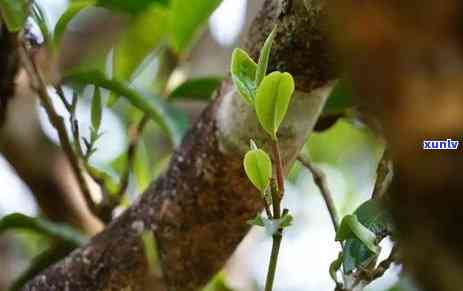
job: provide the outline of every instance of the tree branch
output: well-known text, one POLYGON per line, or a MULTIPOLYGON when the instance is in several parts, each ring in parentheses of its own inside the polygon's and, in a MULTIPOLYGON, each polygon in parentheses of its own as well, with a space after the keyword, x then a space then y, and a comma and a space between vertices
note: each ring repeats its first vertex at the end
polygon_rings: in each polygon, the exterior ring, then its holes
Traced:
POLYGON ((297 160, 306 168, 311 172, 315 183, 319 189, 321 193, 326 205, 329 212, 330 216, 335 232, 337 232, 339 225, 339 219, 335 205, 330 191, 329 190, 324 173, 316 167, 312 165, 312 163, 305 159, 300 155, 297 160))
MULTIPOLYGON (((229 81, 225 81, 214 100, 185 137, 183 142, 173 156, 168 171, 150 187, 132 206, 86 246, 74 252, 63 261, 48 269, 31 281, 23 290, 145 290, 146 284, 151 283, 151 290, 196 290, 205 284, 213 274, 220 270, 249 229, 246 222, 264 207, 261 199, 247 179, 242 166, 242 158, 251 137, 264 142, 266 135, 260 127, 253 112, 235 92, 229 81), (158 243, 164 277, 149 276, 148 265, 144 254, 141 236, 146 231, 153 231, 158 243)), ((251 31, 248 47, 251 52, 262 45, 266 34, 276 23, 280 24, 270 69, 288 70, 296 79, 297 89, 279 137, 284 164, 290 167, 316 122, 332 86, 335 74, 331 66, 332 59, 325 49, 326 43, 322 15, 319 10, 307 12, 301 1, 295 1, 289 10, 280 5, 280 1, 267 0, 251 31), (300 59, 294 60, 296 50, 300 59)))

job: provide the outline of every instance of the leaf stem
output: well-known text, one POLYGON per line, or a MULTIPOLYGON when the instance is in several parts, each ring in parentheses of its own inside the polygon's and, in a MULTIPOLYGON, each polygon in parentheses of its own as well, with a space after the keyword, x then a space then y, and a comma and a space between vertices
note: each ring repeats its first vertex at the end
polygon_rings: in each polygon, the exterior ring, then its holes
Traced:
MULTIPOLYGON (((281 201, 284 194, 284 180, 283 163, 281 158, 281 154, 278 142, 278 140, 274 139, 272 141, 272 153, 275 164, 276 170, 276 179, 272 179, 271 186, 271 191, 273 207, 273 219, 281 219, 281 201)), ((272 237, 272 248, 268 270, 265 287, 265 291, 271 291, 273 288, 273 284, 276 272, 278 257, 280 249, 283 233, 283 228, 279 228, 276 233, 272 237)), ((283 215, 289 211, 283 210, 283 215)))
POLYGON ((278 140, 272 138, 272 152, 273 158, 275 162, 276 174, 276 191, 272 191, 272 196, 274 208, 274 216, 276 219, 280 218, 281 213, 280 209, 280 205, 282 197, 285 191, 284 186, 284 181, 283 162, 281 156, 281 152, 279 146, 278 140))
POLYGON ((271 254, 266 281, 265 287, 265 291, 271 291, 273 287, 274 278, 275 278, 277 264, 280 247, 282 239, 282 231, 281 229, 276 232, 273 236, 272 249, 271 254))

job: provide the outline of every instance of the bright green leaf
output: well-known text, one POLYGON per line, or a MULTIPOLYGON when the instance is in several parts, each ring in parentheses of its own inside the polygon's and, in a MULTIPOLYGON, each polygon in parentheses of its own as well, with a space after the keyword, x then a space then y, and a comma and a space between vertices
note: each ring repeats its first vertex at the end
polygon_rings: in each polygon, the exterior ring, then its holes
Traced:
POLYGON ((98 0, 98 6, 102 6, 113 10, 123 12, 134 15, 141 13, 147 10, 152 4, 157 3, 165 5, 170 1, 168 0, 112 0, 98 0))
POLYGON ((83 235, 76 231, 72 228, 66 225, 56 224, 44 219, 31 217, 18 213, 7 215, 0 219, 0 234, 10 230, 24 229, 36 232, 36 233, 54 238, 57 238, 66 242, 79 246, 86 242, 87 240, 83 235))
POLYGON ((273 139, 277 139, 277 131, 285 116, 293 94, 295 87, 294 81, 292 77, 289 73, 274 72, 265 77, 257 90, 255 106, 257 116, 261 125, 264 129, 273 139))
POLYGON ((116 80, 107 79, 104 74, 98 71, 92 71, 88 72, 75 72, 65 77, 65 80, 85 85, 94 85, 108 90, 115 93, 120 96, 124 96, 131 104, 146 114, 163 129, 175 146, 179 144, 188 125, 187 119, 184 113, 174 109, 161 101, 160 99, 153 96, 146 96, 138 91, 130 87, 123 82, 116 80))
POLYGON ((82 0, 80 1, 71 2, 71 3, 67 9, 61 16, 56 24, 53 35, 53 42, 55 47, 59 47, 60 44, 65 31, 66 31, 68 25, 74 17, 78 14, 83 10, 87 8, 95 5, 95 0, 82 0))
POLYGON ((269 185, 272 175, 272 164, 270 158, 266 152, 260 149, 251 150, 246 153, 244 160, 244 168, 247 175, 249 179, 258 190, 263 194, 265 190, 269 185))
POLYGON ((260 85, 266 74, 270 57, 270 55, 275 35, 276 35, 277 27, 275 27, 269 35, 264 44, 260 52, 260 53, 256 74, 256 78, 255 83, 257 87, 260 85))
POLYGON ((246 52, 238 48, 233 51, 231 63, 231 76, 235 87, 240 95, 249 105, 254 106, 254 102, 256 94, 256 85, 255 80, 257 65, 250 57, 246 52))
POLYGON ((1 17, 5 23, 7 27, 10 32, 18 32, 23 28, 25 23, 28 16, 28 0, 0 0, 0 7, 1 17))
POLYGON ((160 258, 159 253, 158 244, 154 235, 152 231, 146 231, 142 233, 142 238, 145 254, 148 264, 148 269, 152 275, 161 276, 162 276, 162 271, 160 263, 160 258))
POLYGON ((359 222, 355 215, 346 215, 343 219, 336 235, 336 241, 342 241, 355 238, 359 239, 368 249, 376 254, 379 253, 380 248, 376 245, 376 235, 371 231, 359 222))
POLYGON ((201 27, 205 24, 208 18, 214 10, 218 7, 222 0, 190 0, 186 3, 185 0, 170 0, 170 13, 169 17, 170 35, 170 43, 173 49, 179 53, 184 51, 190 47, 192 41, 196 36, 201 27))
POLYGON ((119 43, 114 50, 113 77, 122 80, 132 80, 135 71, 147 56, 158 47, 166 34, 166 30, 164 26, 167 19, 167 11, 165 7, 160 5, 152 5, 144 12, 134 18, 128 29, 123 35, 119 43))
POLYGON ((148 187, 152 179, 152 173, 149 162, 150 162, 148 152, 142 139, 137 148, 133 169, 133 173, 139 190, 142 191, 148 187))
POLYGON ((224 274, 221 272, 214 276, 214 278, 200 291, 233 291, 226 283, 224 274))
POLYGON ((279 227, 283 228, 287 228, 287 227, 291 226, 294 219, 292 215, 288 213, 289 214, 285 214, 282 218, 279 219, 279 227))
POLYGON ((218 77, 206 77, 202 78, 192 79, 185 82, 180 85, 171 92, 169 96, 169 100, 188 100, 209 101, 211 100, 213 93, 220 85, 224 78, 218 77))
POLYGON ((263 217, 259 214, 257 214, 256 217, 251 220, 249 220, 246 222, 250 225, 253 225, 263 227, 265 226, 264 220, 267 219, 263 217))
POLYGON ((95 88, 94 94, 92 99, 91 114, 91 122, 94 130, 98 131, 100 127, 101 123, 103 106, 102 101, 100 88, 96 87, 95 88))

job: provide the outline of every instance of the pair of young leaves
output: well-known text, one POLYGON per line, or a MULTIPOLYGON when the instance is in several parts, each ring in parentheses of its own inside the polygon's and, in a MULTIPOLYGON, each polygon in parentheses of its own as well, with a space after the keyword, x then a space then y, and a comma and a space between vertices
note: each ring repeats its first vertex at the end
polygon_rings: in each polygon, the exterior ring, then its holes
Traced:
POLYGON ((235 87, 240 95, 251 107, 255 108, 256 113, 259 121, 264 130, 275 140, 277 139, 277 132, 279 127, 285 116, 295 88, 293 77, 288 73, 283 73, 276 71, 266 76, 271 50, 276 32, 276 26, 265 42, 261 51, 258 64, 256 64, 246 52, 240 49, 235 49, 232 56, 231 70, 231 74, 235 87))
MULTIPOLYGON (((240 49, 235 49, 232 56, 231 75, 236 89, 245 102, 254 108, 258 119, 261 126, 270 136, 275 142, 277 139, 277 131, 285 116, 295 88, 293 77, 289 73, 273 72, 266 76, 271 50, 276 32, 276 26, 266 40, 261 51, 258 64, 256 64, 246 52, 240 49)), ((270 158, 266 152, 257 148, 254 142, 251 141, 251 150, 245 155, 244 162, 245 171, 249 179, 262 194, 269 185, 272 174, 272 166, 270 158)))

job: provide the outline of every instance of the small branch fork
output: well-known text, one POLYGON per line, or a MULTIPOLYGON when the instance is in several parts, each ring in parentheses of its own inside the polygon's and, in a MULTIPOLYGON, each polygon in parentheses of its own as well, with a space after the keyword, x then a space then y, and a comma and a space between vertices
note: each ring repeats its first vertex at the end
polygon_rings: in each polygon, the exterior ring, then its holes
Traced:
POLYGON ((24 40, 19 40, 19 52, 21 60, 33 84, 33 88, 37 93, 51 123, 56 130, 58 134, 60 142, 73 171, 81 191, 85 199, 90 210, 94 213, 98 213, 96 205, 91 195, 91 193, 86 181, 78 158, 73 149, 73 147, 67 132, 63 118, 56 111, 47 90, 47 86, 40 71, 28 51, 24 40))
MULTIPOLYGON (((397 259, 397 247, 394 246, 388 258, 378 264, 378 266, 372 271, 361 269, 357 270, 352 276, 354 281, 349 289, 340 285, 336 286, 335 291, 346 291, 363 290, 362 286, 366 286, 375 280, 381 277, 397 259)), ((333 226, 337 233, 339 226, 339 219, 332 196, 329 190, 325 175, 321 170, 316 167, 309 161, 300 155, 297 159, 301 164, 311 172, 315 183, 319 189, 322 195, 330 215, 333 226)), ((385 194, 392 179, 393 172, 392 163, 389 152, 386 149, 383 154, 382 158, 378 165, 377 172, 377 177, 372 195, 373 200, 382 198, 385 194)))
POLYGON ((77 94, 73 95, 72 101, 68 101, 61 86, 59 85, 55 87, 56 92, 61 101, 70 115, 69 121, 71 125, 72 133, 74 140, 74 146, 67 131, 63 117, 58 114, 53 104, 47 89, 47 85, 39 69, 35 63, 27 48, 28 44, 23 38, 19 43, 19 52, 22 63, 31 80, 32 89, 36 91, 51 123, 57 132, 60 143, 71 166, 71 168, 89 209, 98 217, 107 223, 111 220, 113 209, 119 204, 127 189, 129 182, 130 172, 135 161, 136 151, 141 135, 149 120, 149 118, 146 114, 137 125, 133 127, 130 137, 130 143, 127 152, 127 166, 122 176, 120 186, 115 194, 111 194, 105 183, 104 179, 94 172, 88 162, 89 152, 85 152, 80 143, 81 136, 78 121, 75 115, 75 111, 77 103, 77 94), (103 194, 103 202, 98 205, 94 201, 88 184, 85 177, 85 172, 92 178, 94 182, 100 186, 103 194))

